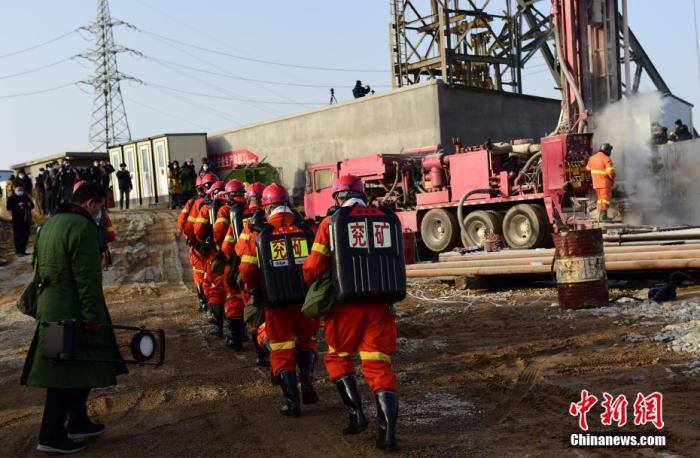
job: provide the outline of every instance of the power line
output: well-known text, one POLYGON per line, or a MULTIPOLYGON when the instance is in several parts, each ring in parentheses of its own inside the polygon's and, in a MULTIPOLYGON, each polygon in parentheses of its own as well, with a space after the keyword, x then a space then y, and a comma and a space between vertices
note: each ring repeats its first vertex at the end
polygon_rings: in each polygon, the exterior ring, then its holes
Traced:
POLYGON ((142 33, 150 35, 198 50, 229 57, 236 59, 252 62, 283 67, 311 70, 360 73, 358 72, 381 73, 389 73, 385 70, 369 69, 359 69, 339 68, 312 66, 283 63, 259 59, 246 57, 219 50, 216 50, 188 43, 172 38, 138 28, 135 29, 142 33))
POLYGON ((174 119, 180 120, 199 127, 206 130, 209 128, 198 123, 165 111, 159 109, 136 100, 128 97, 123 97, 128 101, 135 104, 151 110, 174 119))
POLYGON ((78 31, 74 28, 73 30, 46 41, 33 46, 12 52, 0 55, 0 58, 3 58, 12 56, 33 50, 52 43, 57 41, 70 35, 78 31))
POLYGON ((295 105, 318 106, 324 105, 322 103, 316 102, 295 102, 273 101, 265 100, 249 99, 219 95, 202 93, 175 88, 152 83, 145 82, 145 86, 150 86, 179 93, 215 99, 239 101, 242 102, 262 104, 281 105, 295 105))
POLYGON ((48 64, 38 67, 21 72, 13 74, 6 75, 0 76, 0 79, 6 79, 21 76, 55 66, 67 61, 73 60, 76 56, 71 57, 67 58, 48 64))
POLYGON ((0 95, 0 98, 13 98, 17 97, 28 96, 45 93, 54 91, 62 89, 67 87, 76 85, 78 82, 73 82, 50 88, 34 91, 29 92, 12 94, 0 95))
MULTIPOLYGON (((146 58, 159 62, 199 72, 222 77, 244 81, 281 86, 303 87, 310 88, 322 88, 326 89, 331 87, 338 88, 353 88, 353 85, 323 84, 311 84, 303 83, 285 82, 265 80, 244 77, 234 74, 210 71, 199 68, 186 65, 175 62, 157 58, 145 55, 146 58)), ((373 85, 373 87, 390 87, 387 85, 373 85)))
POLYGON ((153 89, 179 102, 191 105, 197 107, 213 116, 217 116, 222 119, 224 119, 228 122, 233 122, 239 125, 242 124, 242 121, 221 110, 212 107, 192 100, 184 97, 181 95, 175 95, 160 88, 154 88, 153 89))

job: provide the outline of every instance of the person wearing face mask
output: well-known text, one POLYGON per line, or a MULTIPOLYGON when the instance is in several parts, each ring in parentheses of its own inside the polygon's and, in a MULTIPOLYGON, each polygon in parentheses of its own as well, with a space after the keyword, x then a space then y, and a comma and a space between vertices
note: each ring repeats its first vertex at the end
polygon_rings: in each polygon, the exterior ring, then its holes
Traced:
POLYGON ((177 174, 177 178, 180 185, 180 190, 184 201, 188 201, 195 196, 195 183, 198 177, 193 164, 193 159, 191 158, 183 164, 177 174))
POLYGON ((19 169, 15 183, 16 186, 20 184, 23 188, 26 194, 31 195, 33 190, 33 186, 31 178, 25 173, 24 169, 19 169))
POLYGON ((98 230, 94 220, 105 205, 106 195, 100 183, 86 183, 75 190, 72 202, 60 204, 55 215, 41 229, 35 247, 36 266, 41 286, 37 301, 37 327, 25 363, 21 379, 23 385, 46 389, 46 397, 37 450, 56 453, 74 453, 86 447, 80 440, 99 435, 105 431, 105 426, 94 422, 88 417, 87 402, 91 389, 116 385, 116 376, 127 372, 124 364, 90 363, 75 361, 56 361, 43 358, 43 334, 40 322, 74 319, 81 323, 78 333, 78 348, 89 349, 89 358, 108 360, 121 359, 113 330, 106 326, 112 323, 103 292, 98 230))
POLYGON ((29 237, 32 220, 31 215, 31 211, 34 207, 32 200, 25 192, 24 187, 18 183, 14 189, 14 195, 8 198, 6 206, 8 211, 12 213, 12 220, 15 251, 18 256, 27 256, 26 249, 29 237))
POLYGON ((207 173, 216 173, 216 168, 212 160, 211 162, 207 157, 203 157, 202 160, 202 164, 198 173, 200 176, 207 173))

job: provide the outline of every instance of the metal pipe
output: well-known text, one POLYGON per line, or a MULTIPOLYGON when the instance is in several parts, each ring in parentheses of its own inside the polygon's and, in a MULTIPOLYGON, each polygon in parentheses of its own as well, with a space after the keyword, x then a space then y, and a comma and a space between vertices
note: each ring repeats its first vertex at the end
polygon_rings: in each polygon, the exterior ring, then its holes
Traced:
MULTIPOLYGON (((531 274, 548 274, 551 270, 551 265, 530 265, 524 266, 482 267, 414 270, 407 271, 407 277, 411 278, 430 277, 481 276, 498 275, 531 274)), ((700 259, 649 259, 645 260, 623 261, 606 262, 606 271, 669 270, 700 269, 700 259)))
MULTIPOLYGON (((459 268, 484 267, 493 266, 522 266, 543 264, 544 265, 550 265, 555 256, 541 256, 543 257, 481 260, 467 261, 444 262, 429 264, 415 264, 406 266, 407 271, 416 270, 425 270, 459 268)), ((700 250, 689 251, 669 252, 643 251, 632 253, 606 253, 605 258, 606 262, 627 261, 632 261, 642 259, 700 259, 700 250)))
MULTIPOLYGON (((554 249, 539 249, 537 250, 506 250, 490 253, 478 253, 463 255, 454 255, 446 256, 447 253, 440 255, 439 259, 441 263, 460 261, 478 260, 524 258, 545 257, 554 255, 554 249)), ((619 246, 605 246, 605 253, 628 253, 651 252, 676 252, 700 250, 700 244, 694 243, 695 244, 673 245, 619 246)))
POLYGON ((685 230, 661 232, 649 233, 625 234, 615 235, 607 234, 603 236, 603 240, 609 242, 632 241, 653 241, 676 240, 680 239, 689 240, 696 240, 700 239, 700 230, 695 229, 691 230, 685 230))

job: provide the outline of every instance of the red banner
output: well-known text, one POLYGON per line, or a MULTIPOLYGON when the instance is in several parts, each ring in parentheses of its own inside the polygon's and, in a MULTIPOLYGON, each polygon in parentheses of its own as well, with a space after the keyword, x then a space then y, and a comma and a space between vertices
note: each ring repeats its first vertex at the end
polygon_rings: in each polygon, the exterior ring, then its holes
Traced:
POLYGON ((258 156, 249 150, 244 149, 243 149, 220 153, 212 153, 208 154, 209 159, 214 161, 218 173, 227 172, 240 166, 249 165, 254 165, 259 163, 259 159, 258 156))

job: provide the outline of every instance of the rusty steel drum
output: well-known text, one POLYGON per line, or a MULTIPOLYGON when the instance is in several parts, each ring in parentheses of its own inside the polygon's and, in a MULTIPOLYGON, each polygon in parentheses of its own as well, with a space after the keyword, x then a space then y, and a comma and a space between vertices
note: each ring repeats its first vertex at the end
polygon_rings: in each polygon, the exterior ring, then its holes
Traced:
POLYGON ((604 306, 609 303, 609 293, 606 274, 602 233, 601 229, 585 229, 552 234, 555 247, 554 270, 556 277, 559 303, 561 308, 570 309, 592 308, 604 306))

